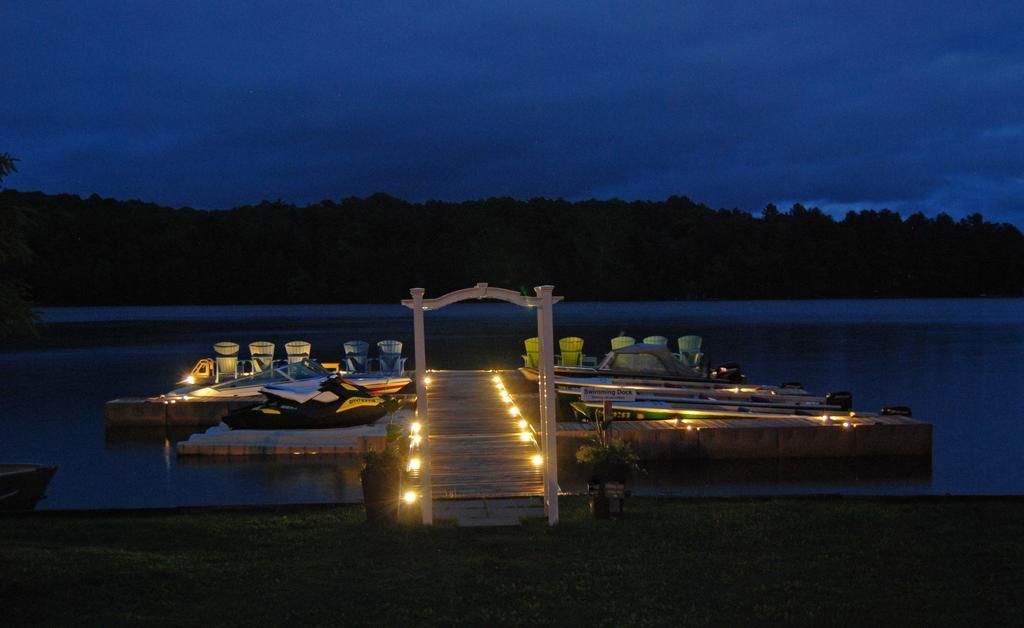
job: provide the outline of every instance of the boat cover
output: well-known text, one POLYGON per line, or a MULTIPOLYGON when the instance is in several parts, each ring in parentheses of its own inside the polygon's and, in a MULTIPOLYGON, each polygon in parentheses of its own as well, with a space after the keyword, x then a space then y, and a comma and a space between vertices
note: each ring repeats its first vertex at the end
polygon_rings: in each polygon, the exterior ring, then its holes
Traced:
POLYGON ((647 376, 654 375, 689 377, 701 376, 700 371, 680 363, 673 355, 666 346, 640 343, 628 346, 610 351, 596 367, 597 371, 633 372, 647 376))

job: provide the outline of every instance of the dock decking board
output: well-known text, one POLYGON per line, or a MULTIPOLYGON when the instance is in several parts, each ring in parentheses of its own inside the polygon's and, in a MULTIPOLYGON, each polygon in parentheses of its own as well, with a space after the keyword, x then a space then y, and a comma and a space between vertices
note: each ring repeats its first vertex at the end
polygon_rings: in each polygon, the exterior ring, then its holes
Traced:
POLYGON ((492 380, 494 373, 483 371, 439 371, 431 374, 431 382, 427 389, 430 432, 430 459, 432 478, 432 496, 436 498, 537 496, 543 494, 542 468, 532 464, 531 457, 538 452, 535 443, 521 441, 516 424, 518 420, 510 415, 492 380))

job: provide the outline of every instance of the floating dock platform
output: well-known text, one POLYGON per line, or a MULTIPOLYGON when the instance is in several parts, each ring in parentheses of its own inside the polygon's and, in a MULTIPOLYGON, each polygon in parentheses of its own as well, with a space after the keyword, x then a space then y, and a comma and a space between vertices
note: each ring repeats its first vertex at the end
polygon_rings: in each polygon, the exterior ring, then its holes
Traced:
MULTIPOLYGON (((241 456, 348 455, 359 454, 371 449, 384 449, 386 442, 386 419, 382 419, 374 424, 333 429, 297 430, 232 430, 224 426, 213 427, 203 433, 192 435, 188 440, 177 443, 176 448, 178 456, 241 456)), ((403 425, 413 414, 408 411, 396 412, 392 420, 403 425)))
MULTIPOLYGON (((104 408, 105 424, 107 428, 135 427, 212 427, 220 424, 223 417, 231 410, 264 401, 263 396, 254 396, 225 399, 191 397, 187 401, 161 399, 160 397, 142 398, 119 398, 106 402, 104 408)), ((405 405, 414 405, 415 394, 397 394, 392 396, 403 398, 405 405)))
POLYGON ((263 401, 262 396, 226 400, 197 398, 186 401, 163 400, 159 398, 120 398, 106 402, 104 408, 105 424, 107 428, 130 427, 210 427, 218 425, 223 417, 231 410, 263 401))
MULTIPOLYGON (((823 420, 813 418, 745 419, 701 419, 612 422, 610 436, 629 442, 642 460, 705 460, 884 457, 901 456, 930 456, 932 451, 932 425, 902 416, 867 415, 863 420, 823 420)), ((573 456, 577 448, 593 437, 595 428, 591 423, 563 422, 558 424, 558 454, 560 461, 573 456)))

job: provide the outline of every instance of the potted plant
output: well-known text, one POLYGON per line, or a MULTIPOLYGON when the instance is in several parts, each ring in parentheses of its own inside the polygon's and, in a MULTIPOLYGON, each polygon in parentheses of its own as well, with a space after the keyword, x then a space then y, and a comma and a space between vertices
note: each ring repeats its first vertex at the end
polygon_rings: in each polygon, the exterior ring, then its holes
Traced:
POLYGON ((595 517, 601 519, 616 518, 622 515, 624 500, 626 496, 625 484, 631 474, 639 470, 638 457, 629 444, 621 439, 606 440, 596 439, 591 443, 580 447, 576 454, 577 462, 590 467, 590 479, 588 483, 588 491, 592 498, 592 511, 595 517))
POLYGON ((369 450, 363 453, 363 466, 361 477, 365 509, 368 522, 397 522, 399 512, 401 485, 405 462, 402 444, 402 427, 389 421, 386 427, 387 433, 385 448, 378 450, 369 450))
POLYGON ((638 462, 639 458, 628 443, 620 439, 610 439, 608 433, 610 418, 602 416, 597 425, 597 433, 591 443, 581 446, 576 453, 577 462, 588 467, 590 472, 588 491, 592 498, 592 511, 595 517, 601 519, 616 518, 622 515, 624 500, 626 496, 625 484, 631 474, 640 470, 638 462))

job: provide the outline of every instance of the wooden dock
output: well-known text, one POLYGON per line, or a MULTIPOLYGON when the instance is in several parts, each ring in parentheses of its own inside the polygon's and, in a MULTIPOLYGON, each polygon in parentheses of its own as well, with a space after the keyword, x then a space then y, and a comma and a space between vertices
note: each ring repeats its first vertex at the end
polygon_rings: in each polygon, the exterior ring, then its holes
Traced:
MULTIPOLYGON (((435 498, 536 496, 542 494, 542 471, 532 458, 540 452, 535 441, 523 441, 523 431, 491 378, 500 376, 518 411, 537 428, 537 384, 526 382, 516 371, 435 371, 427 388, 431 429, 432 494, 435 498)), ((858 414, 826 421, 814 417, 798 418, 649 420, 612 423, 612 436, 630 442, 643 460, 682 460, 852 458, 932 455, 932 425, 910 417, 858 414)), ((249 455, 354 454, 383 445, 383 427, 374 426, 372 434, 360 429, 337 430, 337 435, 318 430, 280 431, 263 435, 245 434, 243 438, 217 431, 195 438, 178 446, 179 454, 249 455)), ((226 410, 255 400, 204 401, 174 404, 152 399, 120 399, 106 403, 107 427, 140 426, 217 425, 226 410)), ((557 433, 559 466, 572 465, 576 449, 593 435, 592 423, 560 422, 557 433)))
MULTIPOLYGON (((930 456, 932 449, 932 425, 905 416, 859 415, 855 418, 842 418, 826 421, 818 418, 657 420, 613 422, 610 430, 611 436, 629 442, 642 460, 846 458, 908 456, 930 456)), ((591 423, 560 422, 557 435, 559 460, 572 456, 577 448, 593 436, 595 427, 591 423)))
POLYGON ((432 470, 432 493, 433 498, 502 497, 538 496, 543 494, 542 468, 532 460, 539 451, 534 440, 524 441, 518 424, 519 418, 512 415, 492 379, 495 374, 487 371, 439 371, 430 373, 431 381, 427 388, 430 431, 430 462, 432 470))

